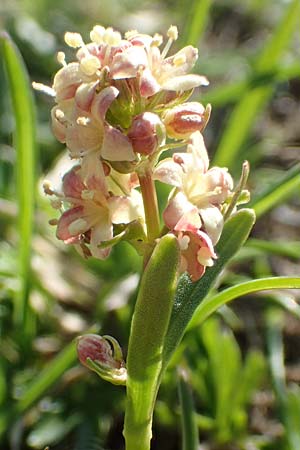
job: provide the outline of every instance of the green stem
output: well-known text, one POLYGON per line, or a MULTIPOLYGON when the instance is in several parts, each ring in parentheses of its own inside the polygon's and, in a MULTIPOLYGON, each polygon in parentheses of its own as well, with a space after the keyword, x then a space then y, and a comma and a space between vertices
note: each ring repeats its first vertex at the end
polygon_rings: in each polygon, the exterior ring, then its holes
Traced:
POLYGON ((160 225, 158 207, 157 196, 154 182, 151 169, 146 169, 143 173, 139 175, 140 186, 143 199, 145 214, 148 241, 152 243, 159 235, 160 231, 160 225))
POLYGON ((154 250, 143 274, 131 326, 127 360, 127 400, 125 416, 124 432, 123 432, 126 444, 126 450, 149 450, 152 433, 152 419, 155 402, 161 378, 164 342, 169 323, 175 293, 177 273, 180 255, 177 240, 173 235, 166 235, 160 239, 154 250))

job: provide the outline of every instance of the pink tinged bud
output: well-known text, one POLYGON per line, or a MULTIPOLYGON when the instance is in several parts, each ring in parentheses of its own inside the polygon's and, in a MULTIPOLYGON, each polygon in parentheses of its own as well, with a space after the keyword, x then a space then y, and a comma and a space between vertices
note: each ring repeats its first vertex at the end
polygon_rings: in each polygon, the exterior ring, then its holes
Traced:
POLYGON ((78 338, 77 345, 77 352, 80 362, 86 367, 96 372, 102 378, 115 384, 126 384, 126 371, 123 360, 121 348, 116 340, 110 336, 106 336, 102 337, 94 334, 88 334, 78 338))
POLYGON ((168 110, 165 115, 163 120, 166 127, 167 133, 169 137, 178 139, 182 139, 187 138, 193 133, 197 131, 202 131, 206 124, 208 120, 209 114, 209 110, 205 109, 203 105, 194 101, 189 103, 184 103, 180 105, 168 110))
POLYGON ((165 142, 165 128, 159 117, 155 114, 150 112, 146 112, 137 116, 133 119, 132 124, 128 132, 128 137, 132 144, 133 150, 138 153, 146 155, 150 155, 157 150, 159 146, 165 142))

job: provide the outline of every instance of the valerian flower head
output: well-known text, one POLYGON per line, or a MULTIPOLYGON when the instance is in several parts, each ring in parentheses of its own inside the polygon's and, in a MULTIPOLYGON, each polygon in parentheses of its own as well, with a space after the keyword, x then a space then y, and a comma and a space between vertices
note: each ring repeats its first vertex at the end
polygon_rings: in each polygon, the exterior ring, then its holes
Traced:
POLYGON ((78 33, 70 32, 65 33, 65 43, 74 50, 73 61, 67 62, 64 52, 58 52, 57 59, 62 66, 56 74, 51 88, 35 83, 34 87, 51 95, 56 100, 51 113, 53 131, 58 140, 66 145, 70 156, 77 163, 63 176, 62 191, 58 192, 46 184, 46 194, 55 195, 53 206, 61 210, 61 217, 51 222, 57 225, 57 237, 67 243, 73 244, 86 256, 105 258, 109 254, 111 246, 124 239, 129 241, 139 252, 146 255, 166 229, 177 237, 182 255, 182 270, 187 270, 193 281, 198 280, 217 257, 214 248, 220 237, 224 222, 223 213, 227 219, 235 207, 240 192, 233 193, 233 181, 226 168, 215 167, 209 168, 209 159, 201 133, 208 123, 211 108, 194 101, 188 102, 194 88, 208 85, 207 79, 200 75, 190 73, 198 58, 198 50, 190 45, 170 54, 171 48, 178 37, 178 29, 172 25, 168 30, 166 43, 159 33, 152 36, 133 30, 122 35, 112 28, 96 25, 91 29, 89 43, 78 33), (173 187, 162 215, 165 227, 160 228, 154 180, 158 180, 173 187), (186 151, 175 152, 171 157, 164 158, 164 150, 186 146, 186 151))

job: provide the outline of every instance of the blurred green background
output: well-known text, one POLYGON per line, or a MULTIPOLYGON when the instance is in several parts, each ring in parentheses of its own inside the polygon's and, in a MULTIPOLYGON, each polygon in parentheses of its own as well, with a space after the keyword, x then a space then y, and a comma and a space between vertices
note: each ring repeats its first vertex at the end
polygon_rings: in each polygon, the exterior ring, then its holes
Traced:
MULTIPOLYGON (((52 136, 49 116, 53 101, 40 93, 34 93, 36 108, 36 148, 30 153, 30 138, 35 132, 30 126, 34 121, 27 108, 26 86, 14 86, 11 96, 2 50, 0 62, 0 438, 0 450, 43 449, 49 445, 52 450, 73 450, 122 449, 122 426, 125 396, 124 389, 107 384, 77 364, 73 339, 90 329, 115 336, 126 351, 130 321, 140 268, 140 259, 127 244, 116 246, 107 261, 83 261, 74 250, 57 241, 47 221, 54 217, 54 212, 40 190, 44 176, 56 177, 62 172, 61 159, 64 149, 52 136), (21 121, 27 122, 28 135, 20 153, 15 136, 21 121), (19 106, 19 119, 15 114, 15 101, 19 106)), ((210 157, 214 164, 228 166, 237 181, 243 160, 250 160, 251 173, 248 185, 258 218, 252 237, 218 281, 217 290, 239 282, 271 275, 299 276, 300 176, 299 172, 300 114, 300 2, 284 0, 234 0, 156 1, 2 0, 0 6, 0 29, 7 30, 22 54, 30 79, 50 85, 59 66, 56 60, 57 51, 66 51, 67 61, 71 56, 63 41, 64 31, 78 31, 87 40, 91 29, 96 24, 113 27, 123 32, 132 29, 151 34, 158 32, 164 35, 171 24, 178 25, 180 35, 173 51, 189 43, 199 48, 199 59, 194 71, 209 77, 210 87, 195 91, 194 100, 212 104, 212 116, 204 135, 210 157)), ((188 375, 189 391, 185 393, 179 381, 179 391, 194 397, 189 407, 193 409, 202 450, 296 450, 300 448, 300 354, 299 347, 300 329, 297 291, 272 291, 243 298, 226 307, 201 327, 188 332, 167 373, 160 392, 155 415, 153 449, 176 450, 182 448, 181 440, 177 366, 184 367, 188 375)), ((162 186, 158 186, 162 200, 166 195, 162 186)))

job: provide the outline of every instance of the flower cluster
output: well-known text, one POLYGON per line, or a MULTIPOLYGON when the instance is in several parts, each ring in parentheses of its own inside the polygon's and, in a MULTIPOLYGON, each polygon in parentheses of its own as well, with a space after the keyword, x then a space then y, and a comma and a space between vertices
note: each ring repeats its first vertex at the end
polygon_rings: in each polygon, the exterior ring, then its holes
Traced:
POLYGON ((53 131, 57 139, 66 145, 70 156, 77 163, 64 175, 61 193, 45 183, 46 194, 57 196, 53 204, 62 211, 60 218, 54 222, 57 226, 57 237, 67 243, 75 244, 85 256, 107 257, 112 246, 121 239, 126 239, 142 251, 155 243, 164 232, 173 233, 177 238, 182 252, 182 270, 187 270, 193 281, 198 280, 217 256, 214 249, 223 228, 223 214, 232 196, 233 183, 227 169, 215 167, 209 169, 209 161, 201 133, 209 120, 210 107, 194 101, 188 102, 194 88, 209 84, 205 77, 189 73, 198 58, 197 48, 186 46, 172 56, 168 55, 172 44, 178 37, 177 27, 171 26, 167 32, 168 40, 162 49, 163 37, 157 34, 152 36, 133 31, 127 32, 123 38, 116 30, 96 25, 90 33, 90 42, 86 44, 80 34, 67 32, 65 36, 65 43, 76 50, 75 61, 67 63, 63 52, 58 52, 58 60, 63 66, 55 75, 52 89, 36 83, 34 87, 51 94, 56 103, 51 112, 53 131), (163 213, 164 227, 160 228, 154 180, 166 183, 173 188, 163 213), (165 150, 186 147, 186 151, 174 153, 171 157, 164 158, 165 150))

